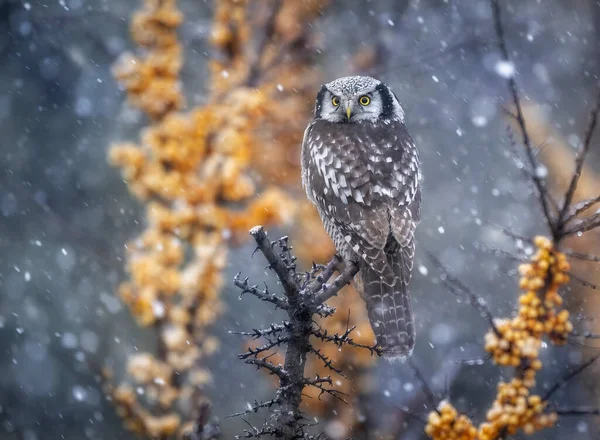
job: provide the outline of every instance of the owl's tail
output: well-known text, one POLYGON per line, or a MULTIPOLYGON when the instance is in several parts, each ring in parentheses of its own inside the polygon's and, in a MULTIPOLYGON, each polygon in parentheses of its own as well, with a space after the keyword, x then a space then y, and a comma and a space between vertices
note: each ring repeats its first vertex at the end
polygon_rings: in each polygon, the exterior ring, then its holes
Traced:
POLYGON ((410 280, 412 267, 413 243, 406 247, 402 247, 393 238, 380 257, 386 260, 377 266, 383 268, 385 272, 380 272, 371 266, 364 265, 359 272, 362 284, 363 296, 366 301, 369 319, 377 340, 378 345, 383 351, 383 355, 389 362, 405 362, 412 353, 415 343, 415 334, 414 321, 408 285, 410 280))

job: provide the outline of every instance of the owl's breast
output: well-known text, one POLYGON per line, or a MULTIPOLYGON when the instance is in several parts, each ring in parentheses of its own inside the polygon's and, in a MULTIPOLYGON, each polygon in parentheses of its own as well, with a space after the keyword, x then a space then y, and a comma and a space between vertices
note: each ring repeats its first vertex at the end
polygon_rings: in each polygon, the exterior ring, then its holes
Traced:
POLYGON ((325 198, 336 197, 344 204, 356 203, 373 207, 396 200, 401 204, 409 203, 413 199, 418 181, 418 159, 414 145, 407 132, 400 130, 396 124, 350 123, 331 123, 324 121, 315 121, 306 135, 303 154, 307 155, 308 163, 304 166, 303 179, 307 180, 306 184, 312 184, 314 193, 322 192, 325 198), (311 178, 311 174, 317 174, 319 179, 311 178))

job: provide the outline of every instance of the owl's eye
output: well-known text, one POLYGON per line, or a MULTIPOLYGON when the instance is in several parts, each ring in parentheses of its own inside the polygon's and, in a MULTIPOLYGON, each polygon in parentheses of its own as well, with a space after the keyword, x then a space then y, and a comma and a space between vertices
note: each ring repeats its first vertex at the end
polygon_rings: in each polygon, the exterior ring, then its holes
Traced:
POLYGON ((366 106, 370 104, 371 100, 367 95, 364 95, 359 98, 359 103, 364 106, 366 106))
POLYGON ((336 107, 340 105, 340 101, 339 97, 335 96, 332 99, 332 105, 336 107))

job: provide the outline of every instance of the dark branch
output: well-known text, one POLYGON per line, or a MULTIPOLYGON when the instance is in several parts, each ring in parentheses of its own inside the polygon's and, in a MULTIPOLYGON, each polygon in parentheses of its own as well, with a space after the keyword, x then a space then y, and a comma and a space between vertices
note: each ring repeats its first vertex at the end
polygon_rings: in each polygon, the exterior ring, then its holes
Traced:
POLYGON ((415 375, 421 384, 424 392, 427 398, 427 400, 432 410, 439 412, 437 408, 439 402, 438 399, 433 392, 422 374, 418 368, 414 363, 411 357, 409 363, 415 374, 415 375))
POLYGON ((570 209, 563 222, 565 225, 569 222, 575 219, 576 216, 587 210, 596 204, 600 202, 600 196, 598 196, 593 198, 584 200, 576 204, 570 209))
MULTIPOLYGON (((512 96, 512 100, 516 110, 515 118, 520 129, 522 138, 522 142, 525 148, 525 152, 529 163, 531 179, 537 190, 545 219, 552 233, 553 237, 557 235, 556 227, 548 203, 548 199, 549 195, 543 180, 537 172, 538 164, 530 138, 527 129, 516 84, 513 75, 510 75, 506 82, 512 96)), ((504 29, 501 17, 500 4, 499 0, 491 0, 491 6, 498 47, 505 62, 510 63, 510 58, 506 43, 504 29)))
POLYGON ((447 268, 434 256, 428 252, 428 257, 441 272, 440 279, 442 282, 450 292, 459 297, 466 297, 470 305, 474 307, 480 314, 486 318, 493 331, 498 335, 500 335, 495 325, 494 318, 485 301, 482 297, 477 295, 473 292, 457 278, 449 272, 447 268))
POLYGON ((558 381, 544 396, 542 400, 547 401, 559 390, 566 385, 567 382, 581 373, 599 359, 600 359, 600 355, 592 358, 583 364, 573 371, 567 374, 558 381))
POLYGON ((238 355, 238 359, 246 359, 253 356, 255 357, 262 353, 270 350, 275 347, 279 346, 289 341, 289 337, 278 337, 277 339, 266 344, 253 349, 254 348, 248 348, 248 352, 238 355))
POLYGON ((592 215, 583 219, 575 219, 570 222, 570 226, 564 226, 562 233, 561 238, 576 234, 584 233, 600 226, 600 213, 596 213, 592 215))
POLYGON ((569 277, 585 287, 592 288, 590 289, 596 290, 600 290, 600 286, 598 285, 585 280, 574 274, 570 272, 568 273, 569 277))
POLYGON ((280 403, 280 399, 276 398, 265 402, 261 402, 255 401, 254 403, 248 410, 229 415, 227 418, 231 418, 241 416, 247 415, 251 413, 256 413, 259 409, 264 408, 270 408, 280 403))
POLYGON ((563 408, 557 407, 559 408, 552 408, 552 411, 556 412, 556 414, 563 416, 575 416, 596 415, 600 415, 600 408, 563 408))
POLYGON ((574 258, 582 260, 597 262, 600 262, 600 258, 599 256, 591 255, 574 251, 572 250, 562 250, 563 253, 568 256, 574 258))
POLYGON ((315 292, 319 291, 326 282, 332 277, 334 273, 342 263, 342 259, 336 254, 329 263, 325 266, 320 274, 316 275, 315 280, 308 286, 308 290, 315 292))
POLYGON ((267 370, 272 374, 276 375, 281 378, 287 378, 288 374, 281 366, 277 366, 263 358, 264 359, 258 359, 252 358, 244 360, 248 364, 257 366, 259 368, 263 368, 267 370))
POLYGON ((593 333, 588 331, 584 332, 579 332, 575 330, 571 331, 571 336, 576 337, 581 337, 585 339, 600 339, 600 334, 593 333))
POLYGON ((315 295, 312 303, 315 305, 319 305, 322 304, 333 296, 334 296, 345 286, 350 283, 353 278, 357 273, 359 269, 358 263, 353 262, 349 262, 343 272, 336 278, 332 284, 328 285, 324 284, 322 288, 323 290, 322 292, 315 295))
POLYGON ((233 283, 242 290, 240 297, 247 293, 257 297, 258 298, 263 301, 269 302, 273 304, 277 307, 283 309, 287 309, 288 305, 285 299, 281 298, 274 294, 269 292, 267 288, 263 290, 258 288, 256 285, 250 286, 248 282, 248 278, 241 280, 239 272, 234 278, 233 283))
POLYGON ((575 168, 560 211, 558 219, 558 225, 559 229, 563 228, 566 215, 570 208, 571 203, 576 190, 577 186, 584 164, 586 157, 591 145, 591 141, 597 122, 597 117, 600 110, 600 91, 597 96, 594 108, 590 114, 588 124, 585 135, 583 146, 578 152, 575 159, 575 168))
POLYGON ((326 356, 319 350, 313 347, 310 350, 311 354, 312 353, 316 356, 322 361, 326 368, 327 368, 333 371, 343 377, 347 379, 349 378, 343 373, 341 369, 336 367, 333 363, 331 359, 326 356))
POLYGON ((341 392, 332 388, 333 382, 330 377, 317 377, 310 380, 304 376, 307 356, 312 354, 333 371, 343 376, 343 372, 321 351, 311 345, 309 337, 313 336, 340 346, 347 345, 366 348, 372 352, 378 352, 376 348, 355 343, 349 336, 353 328, 348 328, 344 334, 331 336, 314 324, 314 315, 329 316, 336 310, 323 304, 353 279, 358 270, 358 263, 348 262, 342 272, 331 283, 327 284, 343 261, 337 255, 325 266, 313 265, 312 271, 297 273, 295 259, 287 237, 271 242, 260 225, 249 231, 257 243, 257 251, 263 254, 282 285, 285 298, 281 298, 264 289, 249 285, 248 280, 236 276, 233 283, 245 293, 249 293, 282 309, 287 313, 287 320, 280 324, 273 324, 267 329, 236 333, 256 339, 265 338, 266 344, 250 349, 237 356, 247 363, 265 369, 279 378, 279 387, 275 398, 262 404, 256 403, 253 407, 234 415, 242 416, 263 408, 278 407, 271 410, 273 416, 259 429, 251 426, 240 438, 256 438, 269 435, 286 440, 317 438, 304 432, 304 417, 299 408, 305 386, 315 387, 320 390, 319 396, 326 394, 343 401, 341 392), (285 359, 283 365, 275 365, 267 359, 275 353, 265 357, 257 357, 267 352, 285 345, 285 359))
POLYGON ((337 334, 329 335, 327 330, 313 327, 311 330, 311 334, 316 337, 324 341, 332 342, 339 347, 346 345, 369 350, 372 354, 376 354, 381 355, 383 352, 379 347, 375 346, 370 346, 358 343, 349 337, 351 332, 355 329, 355 325, 354 327, 349 328, 341 335, 337 334))
POLYGON ((290 269, 290 267, 284 263, 283 259, 275 253, 272 243, 268 240, 267 235, 262 226, 256 226, 250 230, 250 233, 256 241, 258 249, 261 251, 269 263, 269 267, 274 270, 282 284, 285 291, 286 296, 297 296, 299 292, 299 287, 295 279, 294 274, 290 269))
POLYGON ((259 339, 257 338, 265 337, 278 334, 287 330, 290 328, 289 322, 285 321, 281 324, 271 324, 269 329, 255 329, 251 332, 245 332, 229 331, 230 334, 233 334, 245 336, 250 336, 254 339, 259 339))
POLYGON ((256 87, 261 77, 263 69, 264 56, 267 46, 274 39, 276 32, 276 20, 283 4, 283 0, 275 0, 273 7, 271 7, 267 18, 264 24, 264 34, 261 39, 253 61, 249 69, 246 84, 250 87, 256 87))

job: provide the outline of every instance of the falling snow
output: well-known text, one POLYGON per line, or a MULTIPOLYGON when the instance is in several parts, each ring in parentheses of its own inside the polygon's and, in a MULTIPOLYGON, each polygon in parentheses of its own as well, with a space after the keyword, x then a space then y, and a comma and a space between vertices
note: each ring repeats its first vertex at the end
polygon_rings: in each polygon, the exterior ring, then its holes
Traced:
POLYGON ((495 72, 500 76, 504 78, 508 79, 513 77, 515 73, 515 68, 514 63, 502 60, 498 61, 494 67, 495 72))
MULTIPOLYGON (((490 248, 529 257, 537 250, 526 240, 513 240, 498 230, 498 226, 525 236, 546 232, 533 188, 523 180, 524 171, 532 171, 522 149, 522 136, 508 113, 513 111, 505 79, 515 79, 538 159, 556 159, 532 170, 554 192, 556 172, 571 174, 572 164, 565 158, 581 150, 597 80, 595 12, 586 2, 514 2, 503 13, 510 61, 505 61, 495 42, 489 1, 458 2, 425 0, 410 2, 376 1, 337 3, 308 25, 319 32, 315 41, 294 34, 299 28, 282 17, 276 26, 289 27, 295 39, 284 42, 281 54, 264 61, 286 62, 285 44, 305 44, 307 57, 316 59, 320 77, 333 79, 350 71, 373 72, 393 88, 406 112, 406 124, 419 150, 423 169, 423 206, 417 231, 415 266, 410 286, 418 341, 412 358, 437 396, 447 396, 466 412, 486 408, 492 400, 491 362, 482 358, 481 342, 490 323, 462 297, 456 297, 445 288, 438 266, 428 258, 433 255, 463 283, 482 297, 494 316, 509 316, 515 309, 514 261, 494 255, 490 248), (564 157, 552 150, 565 145, 564 157)), ((138 52, 126 27, 137 2, 79 0, 29 1, 4 1, 0 23, 0 129, 6 141, 0 150, 2 177, 0 196, 0 333, 3 350, 0 363, 4 400, 0 407, 0 429, 9 438, 61 440, 129 438, 99 382, 99 372, 110 366, 118 377, 127 376, 127 356, 155 350, 158 327, 139 327, 132 317, 117 286, 131 276, 123 260, 137 246, 130 241, 147 221, 144 209, 130 193, 138 189, 108 164, 106 147, 117 140, 136 142, 145 116, 130 104, 112 76, 112 62, 127 50, 138 52)), ((201 389, 209 398, 226 440, 248 426, 241 420, 226 418, 229 414, 246 409, 269 392, 273 382, 235 358, 244 341, 230 336, 226 331, 267 326, 279 313, 232 294, 231 279, 235 273, 272 275, 259 255, 247 259, 251 245, 226 227, 213 230, 237 245, 229 250, 220 296, 225 314, 208 332, 220 340, 218 352, 201 360, 213 380, 201 389)), ((325 415, 308 414, 307 420, 320 422, 310 430, 336 440, 354 435, 345 418, 349 413, 366 426, 398 426, 409 431, 390 433, 390 438, 418 438, 429 406, 409 364, 390 365, 375 355, 373 375, 359 383, 369 392, 360 407, 340 406, 325 415), (400 408, 407 408, 416 417, 399 417, 400 408)), ((182 86, 189 108, 219 96, 206 80, 213 53, 224 63, 213 72, 224 82, 244 80, 212 45, 211 9, 202 2, 178 0, 186 18, 180 30, 184 51, 182 86)), ((272 76, 267 80, 276 97, 297 96, 302 100, 291 135, 298 145, 310 117, 318 88, 308 71, 302 78, 272 76)), ((554 378, 574 369, 591 356, 580 340, 558 349, 545 342, 542 347, 545 375, 539 390, 548 390, 554 378)), ((544 439, 594 440, 599 432, 593 418, 562 418, 558 428, 538 434, 544 439)), ((575 282, 564 294, 580 329, 595 328, 592 300, 575 282), (581 303, 567 297, 574 291, 581 303)), ((565 406, 582 397, 583 408, 598 402, 598 387, 575 378, 564 389, 565 406)), ((338 308, 336 316, 343 316, 342 328, 357 326, 353 337, 372 343, 359 321, 359 302, 349 310, 338 308)), ((293 210, 305 202, 297 175, 281 177, 293 210)), ((167 389, 165 377, 148 377, 149 388, 134 384, 131 389, 140 400, 153 398, 150 388, 167 389)), ((299 152, 264 138, 271 152, 298 168, 299 152)), ((192 344, 181 324, 163 329, 168 344, 192 344)), ((158 299, 142 305, 159 321, 177 312, 158 299)), ((592 144, 590 165, 581 179, 598 180, 597 135, 592 144)), ((292 220, 269 234, 273 237, 289 233, 293 243, 301 233, 292 220)), ((265 185, 261 171, 253 168, 248 176, 261 192, 265 185)), ((573 268, 573 274, 598 282, 596 273, 573 268)), ((575 233, 568 247, 594 243, 575 233)), ((268 277, 269 288, 280 295, 281 287, 268 277)), ((581 197, 594 197, 597 193, 592 184, 588 189, 581 197)), ((336 376, 333 385, 342 390, 346 380, 336 376)), ((299 267, 310 268, 310 261, 298 260, 299 267)), ((261 40, 255 34, 249 39, 258 47, 261 40)), ((270 156, 260 166, 270 167, 270 156)), ((345 351, 334 346, 336 356, 345 351)))

